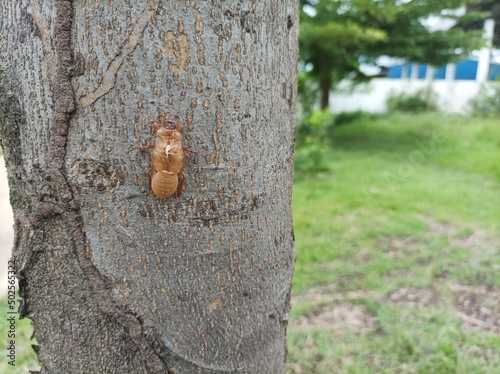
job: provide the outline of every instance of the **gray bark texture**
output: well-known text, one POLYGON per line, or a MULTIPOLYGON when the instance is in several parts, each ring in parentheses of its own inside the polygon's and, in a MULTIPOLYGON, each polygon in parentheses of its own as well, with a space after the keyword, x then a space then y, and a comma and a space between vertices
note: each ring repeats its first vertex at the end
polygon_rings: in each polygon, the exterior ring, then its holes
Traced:
POLYGON ((291 201, 296 85, 298 5, 295 0, 77 1, 53 0, 0 0, 0 134, 8 171, 15 222, 14 252, 23 303, 21 313, 33 321, 43 373, 244 373, 273 374, 285 372, 287 314, 290 307, 290 289, 294 258, 291 201), (151 123, 161 113, 185 120, 184 146, 200 152, 186 157, 186 191, 163 201, 150 192, 146 173, 150 163, 148 152, 139 151, 139 145, 154 142, 151 123))

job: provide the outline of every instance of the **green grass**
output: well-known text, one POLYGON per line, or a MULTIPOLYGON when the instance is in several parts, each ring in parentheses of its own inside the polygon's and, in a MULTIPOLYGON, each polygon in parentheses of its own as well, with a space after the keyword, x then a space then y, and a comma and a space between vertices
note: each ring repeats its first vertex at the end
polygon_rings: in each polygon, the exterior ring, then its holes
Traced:
POLYGON ((295 298, 289 332, 289 373, 497 373, 500 369, 500 334, 490 331, 469 331, 462 326, 464 315, 457 312, 453 304, 458 294, 452 291, 457 284, 472 287, 486 286, 493 290, 500 289, 500 126, 499 119, 482 119, 429 113, 417 115, 396 114, 374 120, 361 120, 335 129, 325 156, 328 171, 315 173, 297 172, 294 184, 294 215, 297 258, 293 282, 295 298), (369 314, 380 323, 380 331, 365 333, 354 332, 347 328, 336 331, 328 320, 306 327, 293 325, 306 315, 310 320, 321 319, 325 303, 334 307, 338 302, 366 304, 369 314), (407 306, 410 303, 391 303, 386 296, 403 288, 435 289, 440 298, 430 305, 407 306), (329 284, 329 291, 320 298, 320 306, 315 286, 329 284), (362 291, 368 295, 354 300, 347 295, 362 291), (331 301, 341 295, 341 301, 331 301))
POLYGON ((0 372, 3 374, 24 374, 29 372, 29 370, 38 370, 40 366, 31 345, 36 345, 36 341, 31 339, 33 328, 30 320, 26 319, 19 320, 19 314, 10 314, 11 311, 8 307, 7 299, 5 297, 0 306, 0 315, 2 318, 2 322, 0 325, 0 347, 2 347, 0 358, 0 372), (15 359, 12 363, 15 365, 10 365, 11 358, 6 357, 11 352, 6 350, 11 344, 12 339, 15 343, 15 359), (10 330, 10 324, 5 322, 10 316, 15 316, 15 330, 10 330), (9 333, 13 333, 16 335, 9 338, 9 333))

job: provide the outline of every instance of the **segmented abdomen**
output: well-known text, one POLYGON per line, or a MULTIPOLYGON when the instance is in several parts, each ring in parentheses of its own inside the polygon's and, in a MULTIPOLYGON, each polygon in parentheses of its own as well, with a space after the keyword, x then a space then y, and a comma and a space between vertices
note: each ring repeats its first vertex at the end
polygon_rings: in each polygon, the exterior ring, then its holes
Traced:
POLYGON ((169 171, 162 170, 155 173, 152 179, 151 183, 151 187, 154 194, 160 198, 165 199, 169 197, 175 193, 177 189, 178 183, 178 179, 177 174, 169 171))

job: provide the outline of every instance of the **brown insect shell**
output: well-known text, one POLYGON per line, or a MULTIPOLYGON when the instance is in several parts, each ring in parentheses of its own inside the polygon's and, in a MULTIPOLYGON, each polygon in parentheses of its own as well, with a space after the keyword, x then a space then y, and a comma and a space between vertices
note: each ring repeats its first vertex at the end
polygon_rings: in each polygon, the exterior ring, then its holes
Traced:
POLYGON ((164 170, 178 173, 182 171, 184 166, 184 158, 181 140, 181 133, 175 130, 170 130, 162 128, 157 131, 157 134, 155 148, 151 156, 153 169, 156 171, 164 170))
POLYGON ((172 172, 176 174, 182 172, 184 166, 184 162, 182 152, 178 155, 172 154, 167 155, 163 152, 158 152, 156 150, 151 154, 152 166, 153 172, 157 172, 163 170, 172 172))
POLYGON ((176 192, 178 185, 178 177, 176 173, 168 171, 162 170, 154 173, 151 183, 151 188, 154 194, 160 198, 165 199, 171 196, 176 192))
POLYGON ((163 128, 169 130, 174 130, 178 131, 182 133, 184 128, 184 124, 182 121, 178 122, 176 122, 172 120, 168 120, 162 115, 161 115, 153 121, 153 132, 156 133, 159 129, 163 128))

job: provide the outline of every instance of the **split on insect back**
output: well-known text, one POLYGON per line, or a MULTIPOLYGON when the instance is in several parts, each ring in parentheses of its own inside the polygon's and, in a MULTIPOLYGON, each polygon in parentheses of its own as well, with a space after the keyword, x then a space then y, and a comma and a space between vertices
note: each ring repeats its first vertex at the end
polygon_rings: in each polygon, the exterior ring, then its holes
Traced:
POLYGON ((162 113, 153 122, 152 128, 155 135, 155 145, 143 145, 139 146, 140 150, 154 149, 151 155, 151 165, 147 172, 149 185, 155 195, 162 199, 166 199, 176 193, 178 197, 185 187, 184 160, 184 152, 198 153, 198 152, 182 147, 182 136, 184 127, 184 123, 178 115, 175 115, 175 120, 167 119, 162 113))

